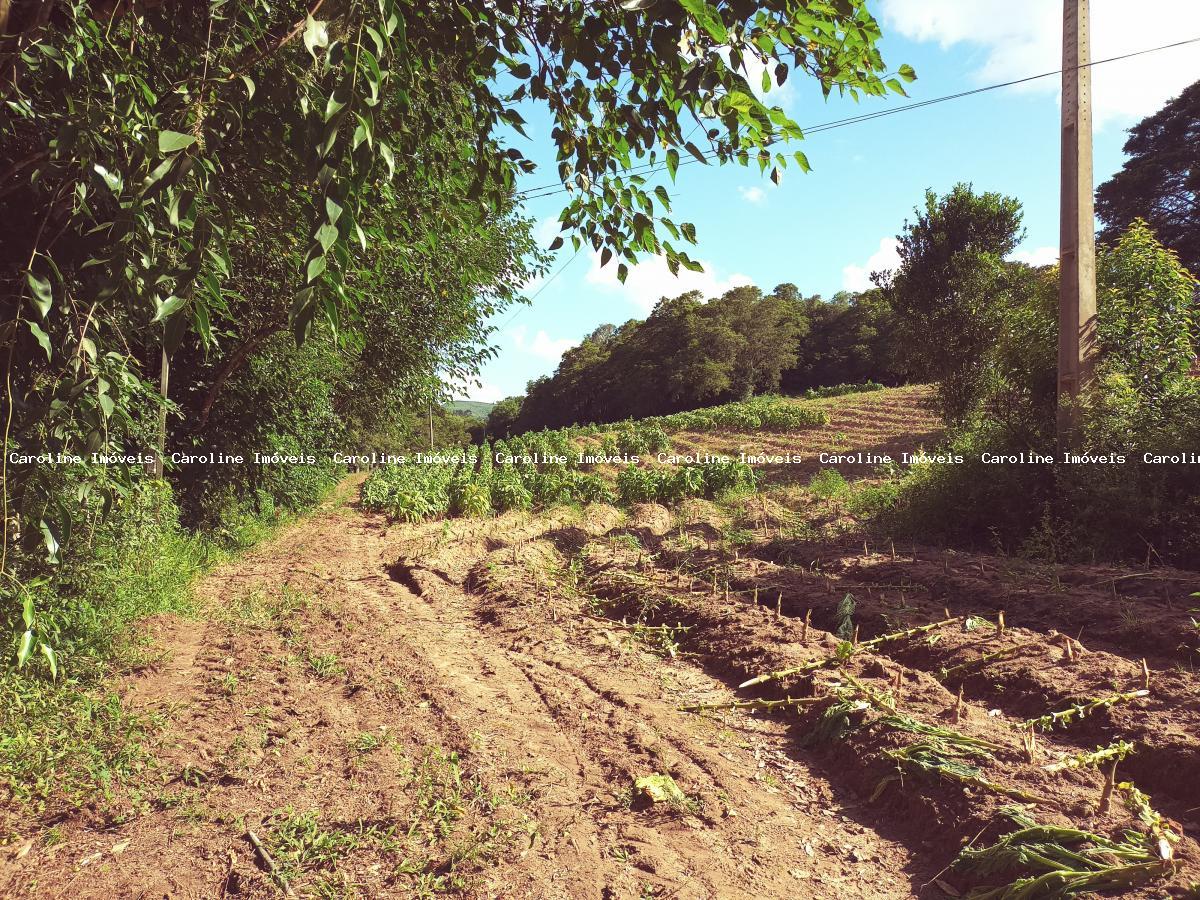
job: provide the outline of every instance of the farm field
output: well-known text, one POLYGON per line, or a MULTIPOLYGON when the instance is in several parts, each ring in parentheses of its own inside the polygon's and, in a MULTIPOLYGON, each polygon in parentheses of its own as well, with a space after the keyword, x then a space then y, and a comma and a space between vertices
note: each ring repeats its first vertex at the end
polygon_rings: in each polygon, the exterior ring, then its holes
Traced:
MULTIPOLYGON (((789 430, 668 429, 672 453, 803 454, 805 461, 757 468, 757 488, 682 497, 672 504, 595 502, 515 508, 495 515, 401 519, 361 502, 363 476, 352 476, 314 513, 200 582, 206 617, 150 620, 151 659, 113 686, 127 704, 158 717, 136 787, 116 783, 104 802, 5 826, 22 837, 0 864, 0 895, 52 897, 309 897, 766 898, 1036 897, 1067 889, 1132 897, 1186 896, 1200 877, 1200 685, 1194 573, 1163 567, 1059 566, 890 538, 864 528, 858 513, 883 476, 873 465, 819 463, 818 454, 897 454, 932 446, 940 431, 925 388, 906 387, 796 403, 825 413, 824 422, 789 430)), ((592 474, 619 495, 620 466, 600 466, 592 474)), ((604 435, 581 435, 575 446, 598 446, 604 435)))

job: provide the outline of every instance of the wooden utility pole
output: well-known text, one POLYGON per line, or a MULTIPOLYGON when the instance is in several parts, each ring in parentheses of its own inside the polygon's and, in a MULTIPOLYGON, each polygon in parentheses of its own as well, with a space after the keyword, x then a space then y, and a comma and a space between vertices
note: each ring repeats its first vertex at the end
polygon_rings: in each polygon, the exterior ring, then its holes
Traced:
POLYGON ((163 403, 159 411, 157 446, 151 473, 156 478, 163 478, 165 471, 164 461, 166 444, 167 426, 167 412, 166 403, 169 391, 169 375, 170 369, 169 358, 164 340, 161 358, 160 379, 160 393, 163 403))
POLYGON ((1092 382, 1096 339, 1095 227, 1094 229, 1089 0, 1064 0, 1062 90, 1060 254, 1060 307, 1058 385, 1058 435, 1060 445, 1070 446, 1078 425, 1077 397, 1092 382))

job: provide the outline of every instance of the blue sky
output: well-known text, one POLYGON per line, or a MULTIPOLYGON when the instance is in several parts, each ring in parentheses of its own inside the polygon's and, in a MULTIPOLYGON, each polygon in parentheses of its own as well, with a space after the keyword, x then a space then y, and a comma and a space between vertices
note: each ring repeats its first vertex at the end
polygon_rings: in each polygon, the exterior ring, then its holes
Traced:
MULTIPOLYGON (((644 317, 659 297, 698 288, 711 297, 737 284, 753 283, 767 290, 784 281, 794 282, 805 294, 864 288, 871 270, 888 267, 894 258, 893 239, 928 187, 943 193, 960 180, 1017 197, 1024 204, 1027 239, 1018 253, 1037 263, 1055 260, 1058 236, 1059 94, 1057 76, 1023 86, 999 90, 813 135, 800 143, 814 170, 807 175, 791 165, 777 187, 754 167, 684 165, 671 189, 674 219, 696 224, 699 242, 689 253, 705 263, 705 273, 672 277, 660 259, 644 259, 620 286, 612 263, 603 270, 589 251, 573 255, 569 240, 552 264, 553 282, 526 285, 526 294, 538 293, 531 306, 519 306, 496 318, 493 342, 500 352, 460 395, 487 402, 523 392, 527 380, 553 372, 562 352, 599 324, 644 317)), ((883 56, 891 70, 906 62, 915 68, 919 79, 908 88, 912 100, 921 100, 1056 69, 1060 64, 1061 1, 1052 0, 879 0, 871 4, 884 28, 883 56)), ((1093 85, 1095 113, 1094 155, 1097 184, 1121 167, 1124 130, 1200 77, 1200 44, 1095 67, 1093 85)), ((1093 60, 1200 36, 1200 4, 1190 0, 1142 0, 1134 17, 1125 0, 1092 0, 1093 60)), ((782 106, 804 127, 908 102, 903 98, 824 101, 812 86, 791 82, 766 98, 782 106)), ((552 182, 555 176, 549 119, 536 108, 528 115, 530 140, 514 140, 540 167, 521 184, 528 189, 552 182)), ((547 246, 556 234, 563 195, 528 201, 525 213, 538 222, 539 242, 547 246)))

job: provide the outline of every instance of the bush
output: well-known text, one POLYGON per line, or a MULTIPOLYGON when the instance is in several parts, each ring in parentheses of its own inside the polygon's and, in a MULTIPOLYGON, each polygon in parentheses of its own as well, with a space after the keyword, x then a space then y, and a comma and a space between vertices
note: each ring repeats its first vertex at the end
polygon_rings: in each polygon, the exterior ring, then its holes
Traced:
POLYGON ((1145 559, 1148 554, 1186 565, 1200 565, 1200 466, 1144 463, 1143 454, 1184 454, 1200 446, 1200 382, 1188 375, 1195 343, 1194 298, 1198 282, 1155 240, 1143 223, 1135 222, 1117 246, 1099 253, 1099 335, 1104 350, 1094 387, 1081 398, 1079 450, 1124 455, 1126 463, 1095 465, 1062 463, 1055 446, 1055 278, 1036 274, 1028 276, 1022 302, 1009 308, 996 344, 982 359, 977 383, 983 391, 974 409, 950 434, 949 449, 965 458, 961 464, 914 466, 900 486, 894 505, 880 513, 883 524, 901 531, 1059 559, 1145 559), (983 451, 999 454, 1039 453, 1057 458, 1052 464, 984 465, 977 457, 983 451))

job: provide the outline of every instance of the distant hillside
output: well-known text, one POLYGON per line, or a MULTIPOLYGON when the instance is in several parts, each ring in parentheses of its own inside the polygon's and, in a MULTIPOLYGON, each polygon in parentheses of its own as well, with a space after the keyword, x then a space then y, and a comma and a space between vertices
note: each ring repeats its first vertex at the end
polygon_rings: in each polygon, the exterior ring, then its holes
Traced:
POLYGON ((486 402, 465 400, 458 400, 449 402, 445 406, 446 409, 457 412, 463 412, 482 419, 486 419, 494 404, 486 402))

